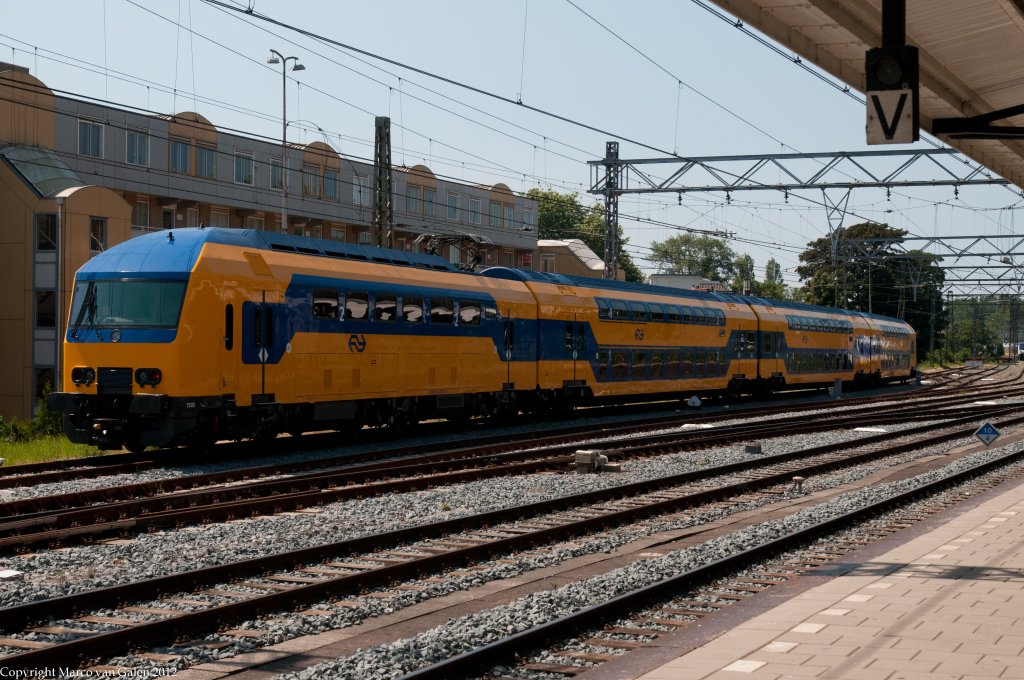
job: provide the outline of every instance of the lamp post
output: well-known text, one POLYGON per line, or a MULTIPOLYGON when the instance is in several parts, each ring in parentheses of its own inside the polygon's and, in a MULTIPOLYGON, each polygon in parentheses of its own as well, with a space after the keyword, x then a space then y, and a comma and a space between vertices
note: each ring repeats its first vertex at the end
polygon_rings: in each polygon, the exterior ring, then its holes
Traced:
POLYGON ((271 49, 271 57, 267 59, 267 64, 281 64, 282 68, 282 176, 281 232, 287 233, 287 211, 286 207, 288 191, 288 176, 287 147, 286 88, 288 64, 289 60, 294 61, 291 71, 300 71, 305 70, 305 66, 298 62, 298 57, 292 56, 286 57, 275 50, 271 49))

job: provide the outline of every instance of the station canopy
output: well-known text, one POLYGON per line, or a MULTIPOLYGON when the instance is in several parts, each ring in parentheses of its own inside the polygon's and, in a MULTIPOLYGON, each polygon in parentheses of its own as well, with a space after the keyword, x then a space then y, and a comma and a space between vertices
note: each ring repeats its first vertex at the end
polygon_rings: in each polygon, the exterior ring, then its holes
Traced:
MULTIPOLYGON (((922 132, 930 132, 933 119, 970 117, 1024 104, 1024 0, 906 0, 906 42, 920 49, 920 118, 922 132)), ((714 4, 860 92, 865 91, 865 50, 882 45, 882 0, 713 0, 714 4)), ((1024 185, 1024 139, 967 139, 942 136, 941 140, 1020 187, 1024 185)), ((992 122, 997 126, 1024 126, 1024 115, 992 122)))

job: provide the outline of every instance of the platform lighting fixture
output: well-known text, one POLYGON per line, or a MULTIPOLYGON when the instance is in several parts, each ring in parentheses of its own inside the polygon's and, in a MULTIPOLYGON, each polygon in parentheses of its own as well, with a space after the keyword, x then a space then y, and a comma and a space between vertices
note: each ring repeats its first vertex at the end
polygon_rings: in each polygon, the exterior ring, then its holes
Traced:
POLYGON ((286 92, 287 73, 289 61, 293 61, 290 71, 302 71, 306 68, 298 61, 298 57, 292 56, 285 56, 271 48, 271 56, 267 59, 267 63, 273 65, 281 64, 282 73, 282 179, 281 231, 286 234, 288 230, 287 216, 288 172, 287 139, 286 92))

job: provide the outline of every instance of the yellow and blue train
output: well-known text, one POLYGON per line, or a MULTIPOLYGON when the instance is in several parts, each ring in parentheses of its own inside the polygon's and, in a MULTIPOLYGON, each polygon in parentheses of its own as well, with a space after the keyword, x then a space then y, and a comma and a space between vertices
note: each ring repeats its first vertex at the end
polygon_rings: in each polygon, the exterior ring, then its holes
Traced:
POLYGON ((728 294, 684 290, 494 267, 478 273, 463 272, 440 257, 250 230, 199 228, 158 232, 131 239, 96 256, 77 272, 64 344, 63 388, 49 395, 49 406, 64 413, 64 430, 71 440, 108 449, 185 444, 372 425, 407 425, 421 420, 556 409, 599 400, 757 392, 833 384, 834 380, 874 383, 910 379, 916 370, 914 329, 901 320, 844 310, 728 294))

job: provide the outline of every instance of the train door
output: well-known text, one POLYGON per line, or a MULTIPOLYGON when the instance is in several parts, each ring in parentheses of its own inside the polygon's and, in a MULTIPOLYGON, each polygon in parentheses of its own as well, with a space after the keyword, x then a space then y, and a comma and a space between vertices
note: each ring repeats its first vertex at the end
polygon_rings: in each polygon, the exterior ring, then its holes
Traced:
POLYGON ((226 303, 224 311, 224 324, 222 342, 222 347, 220 352, 221 387, 223 393, 234 393, 238 390, 236 384, 237 380, 238 363, 236 351, 235 324, 235 308, 233 303, 226 303))
POLYGON ((249 312, 246 336, 247 362, 253 366, 251 382, 252 400, 253 404, 271 402, 275 401, 274 368, 277 362, 274 357, 280 355, 276 342, 274 306, 267 301, 267 290, 256 292, 257 299, 247 306, 249 312))
POLYGON ((514 353, 515 331, 514 325, 510 309, 506 309, 504 317, 503 344, 503 352, 506 368, 506 387, 510 389, 514 388, 511 373, 514 353))
POLYGON ((566 349, 571 353, 572 361, 572 379, 574 383, 580 379, 578 372, 578 365, 581 361, 586 363, 585 342, 585 324, 579 321, 579 315, 574 313, 574 320, 567 330, 566 337, 566 349))

